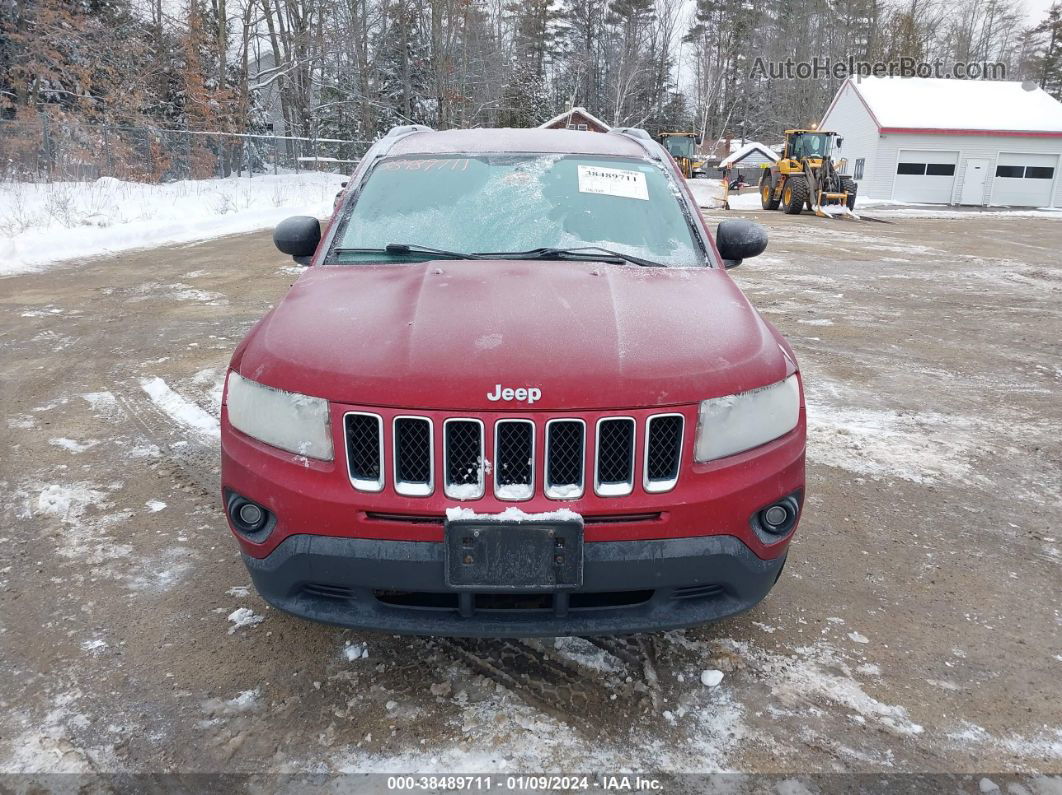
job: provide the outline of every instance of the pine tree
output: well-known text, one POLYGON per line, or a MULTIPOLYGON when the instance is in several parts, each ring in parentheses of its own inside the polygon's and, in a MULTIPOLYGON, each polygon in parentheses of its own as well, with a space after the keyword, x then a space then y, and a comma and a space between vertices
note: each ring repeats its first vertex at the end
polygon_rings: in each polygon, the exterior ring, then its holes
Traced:
POLYGON ((1044 20, 1032 30, 1039 42, 1030 59, 1031 75, 1045 91, 1062 102, 1062 4, 1056 3, 1047 11, 1044 20))
POLYGON ((536 126, 549 118, 549 101, 543 79, 525 67, 522 59, 513 59, 508 78, 503 88, 498 122, 501 127, 527 128, 536 126))

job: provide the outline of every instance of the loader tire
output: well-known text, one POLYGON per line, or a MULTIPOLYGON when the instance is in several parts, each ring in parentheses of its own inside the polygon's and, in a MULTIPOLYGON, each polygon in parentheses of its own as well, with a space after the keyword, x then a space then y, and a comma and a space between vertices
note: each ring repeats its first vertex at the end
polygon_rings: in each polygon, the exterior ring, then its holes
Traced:
POLYGON ((773 197, 775 189, 775 184, 773 178, 769 173, 765 173, 761 181, 760 187, 761 207, 765 210, 777 210, 781 201, 773 197))
POLYGON ((783 209, 786 214, 800 214, 804 208, 808 200, 809 189, 806 180, 801 177, 795 177, 787 180, 783 189, 782 196, 782 201, 783 209))
POLYGON ((849 195, 846 204, 848 210, 853 211, 855 206, 857 190, 857 185, 853 178, 843 177, 840 182, 841 190, 849 195))

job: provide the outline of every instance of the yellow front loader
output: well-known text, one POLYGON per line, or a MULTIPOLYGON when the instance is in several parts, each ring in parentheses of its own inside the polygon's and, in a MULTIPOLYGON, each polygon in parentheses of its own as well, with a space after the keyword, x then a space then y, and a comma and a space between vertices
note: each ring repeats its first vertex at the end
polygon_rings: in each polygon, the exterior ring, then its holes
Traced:
POLYGON ((659 136, 660 142, 675 159, 684 175, 687 179, 693 178, 695 170, 703 165, 696 160, 696 148, 700 142, 700 137, 697 133, 689 132, 662 132, 659 136))
POLYGON ((847 161, 834 162, 831 157, 835 143, 840 147, 841 140, 836 133, 809 129, 785 130, 785 146, 780 160, 764 170, 760 182, 761 207, 766 210, 782 209, 789 214, 799 214, 805 207, 821 217, 859 218, 854 212, 857 187, 854 179, 843 173, 847 161))

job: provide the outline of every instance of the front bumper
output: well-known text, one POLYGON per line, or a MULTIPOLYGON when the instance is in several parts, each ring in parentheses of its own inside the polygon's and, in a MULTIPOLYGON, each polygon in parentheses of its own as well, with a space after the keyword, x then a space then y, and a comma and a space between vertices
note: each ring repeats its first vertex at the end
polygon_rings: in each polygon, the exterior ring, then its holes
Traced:
POLYGON ((668 539, 586 543, 584 550, 584 579, 582 588, 569 594, 530 595, 458 594, 444 584, 444 549, 441 543, 305 535, 290 535, 263 559, 242 555, 258 592, 273 606, 301 617, 343 626, 405 634, 508 637, 612 634, 665 630, 713 621, 745 611, 761 601, 775 583, 785 563, 785 555, 762 560, 736 537, 723 535, 668 539))

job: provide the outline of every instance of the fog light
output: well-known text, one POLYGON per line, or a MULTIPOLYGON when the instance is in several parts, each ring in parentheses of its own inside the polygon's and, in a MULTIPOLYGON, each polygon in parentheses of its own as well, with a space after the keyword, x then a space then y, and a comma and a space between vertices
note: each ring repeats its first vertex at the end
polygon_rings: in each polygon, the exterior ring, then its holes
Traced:
MULTIPOLYGON (((767 509, 764 513, 764 520, 765 524, 773 528, 782 525, 788 517, 788 511, 781 506, 776 505, 767 509)), ((254 506, 244 506, 246 507, 252 507, 254 506)))
POLYGON ((228 514, 235 529, 242 534, 250 536, 267 530, 270 524, 271 516, 267 509, 237 494, 229 493, 227 500, 228 514))
POLYGON ((790 532, 794 527, 797 521, 799 510, 799 503, 795 495, 790 495, 760 510, 754 517, 753 526, 772 536, 781 536, 790 532))
POLYGON ((245 503, 239 508, 238 515, 241 522, 250 528, 259 529, 264 522, 265 516, 264 511, 258 506, 252 503, 245 503))

